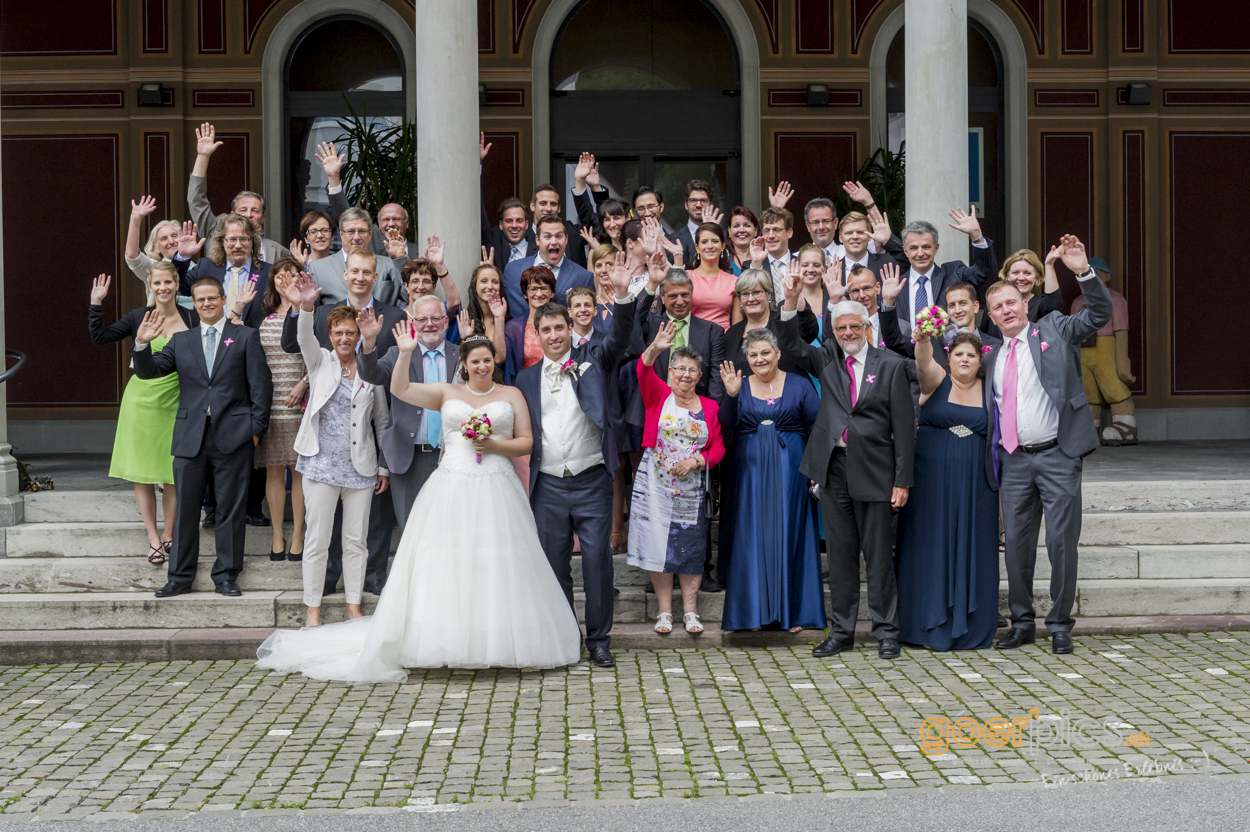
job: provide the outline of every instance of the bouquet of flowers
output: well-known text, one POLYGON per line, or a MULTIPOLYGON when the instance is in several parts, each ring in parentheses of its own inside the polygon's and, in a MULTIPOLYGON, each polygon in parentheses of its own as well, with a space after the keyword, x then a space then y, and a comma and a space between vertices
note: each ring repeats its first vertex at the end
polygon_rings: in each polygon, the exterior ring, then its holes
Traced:
MULTIPOLYGON (((489 438, 493 431, 490 419, 486 414, 475 411, 462 423, 461 432, 463 437, 471 441, 481 438, 482 439, 489 438)), ((482 457, 480 453, 476 455, 476 462, 481 463, 482 457)))
POLYGON ((950 319, 946 311, 937 305, 917 310, 915 317, 915 328, 918 333, 926 334, 930 337, 937 337, 942 335, 950 324, 950 319))

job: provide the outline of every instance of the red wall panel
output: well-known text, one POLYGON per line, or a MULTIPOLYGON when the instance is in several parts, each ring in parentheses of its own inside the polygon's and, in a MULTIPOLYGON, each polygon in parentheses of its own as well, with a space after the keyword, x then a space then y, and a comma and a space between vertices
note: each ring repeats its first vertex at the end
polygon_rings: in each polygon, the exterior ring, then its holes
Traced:
POLYGON ((854 176, 858 166, 857 134, 853 132, 776 132, 774 136, 774 182, 788 180, 794 188, 794 195, 786 207, 795 215, 795 233, 791 243, 791 250, 795 250, 801 245, 810 241, 802 216, 804 206, 811 198, 822 197, 833 198, 840 190, 843 183, 854 176))
POLYGON ((134 279, 121 273, 121 218, 119 208, 119 140, 117 134, 6 136, 3 140, 3 180, 5 194, 74 194, 74 255, 72 265, 58 267, 49 260, 46 247, 14 242, 46 239, 48 229, 64 226, 64 201, 56 198, 4 199, 5 273, 6 345, 29 355, 27 367, 6 383, 9 406, 112 406, 121 402, 121 345, 92 347, 84 322, 67 310, 84 309, 91 279, 104 272, 115 277, 112 289, 105 301, 105 321, 110 324, 121 312, 119 283, 134 279))
POLYGON ((198 34, 199 52, 203 54, 224 54, 226 50, 226 21, 225 0, 198 0, 198 34))
MULTIPOLYGON (((1035 250, 1042 255, 1065 234, 1075 234, 1092 254, 1098 253, 1093 234, 1093 200, 1094 182, 1093 159, 1093 134, 1089 132, 1041 133, 1040 140, 1042 237, 1035 250)), ((1063 293, 1065 311, 1079 292, 1073 274, 1061 263, 1056 263, 1056 270, 1063 293)))
POLYGON ((863 33, 871 16, 884 0, 851 0, 852 53, 858 53, 863 33))
POLYGON ((1062 0, 1062 54, 1093 54, 1093 19, 1092 0, 1062 0))
POLYGON ((832 0, 795 0, 796 14, 796 54, 830 54, 834 53, 834 13, 832 0))
POLYGON ((168 28, 167 5, 166 0, 143 0, 143 29, 142 48, 144 53, 165 53, 169 51, 167 28, 168 28))
POLYGON ((117 54, 117 13, 115 0, 42 0, 36 3, 25 0, 0 0, 0 54, 7 56, 117 54))
POLYGON ((1015 6, 1027 20, 1029 28, 1033 35, 1039 54, 1045 54, 1044 43, 1045 21, 1045 0, 1011 0, 1015 6))
POLYGON ((1229 162, 1250 156, 1250 132, 1169 132, 1171 291, 1171 392, 1177 395, 1250 393, 1250 351, 1230 345, 1229 339, 1244 330, 1243 311, 1250 306, 1250 282, 1241 277, 1245 271, 1243 254, 1250 246, 1250 226, 1246 222, 1245 194, 1250 190, 1250 166, 1229 162), (1218 245, 1201 245, 1198 241, 1210 237, 1210 218, 1221 218, 1218 245), (1201 210, 1195 210, 1192 200, 1194 194, 1201 194, 1201 210))
POLYGON ((185 212, 173 210, 171 191, 171 181, 170 132, 149 132, 143 134, 144 170, 144 192, 156 199, 156 208, 147 218, 144 228, 144 243, 153 225, 176 215, 181 217, 185 212))
POLYGON ((478 0, 478 25, 479 29, 478 40, 478 48, 480 53, 495 53, 495 0, 478 0))
MULTIPOLYGON (((218 215, 227 212, 234 197, 240 190, 251 190, 250 177, 250 133, 225 133, 218 131, 215 137, 224 144, 213 154, 208 179, 208 198, 213 209, 218 215)), ((207 237, 213 229, 199 229, 200 236, 207 237)))
POLYGON ((1168 13, 1169 51, 1176 53, 1241 53, 1250 52, 1250 15, 1243 0, 1169 0, 1168 13))
POLYGON ((1144 51, 1144 0, 1121 0, 1121 50, 1126 53, 1139 53, 1144 51))
POLYGON ((1129 313, 1129 358, 1137 380, 1131 389, 1134 394, 1144 395, 1147 391, 1145 352, 1145 266, 1146 260, 1145 141, 1145 132, 1141 130, 1124 131, 1122 152, 1123 178, 1123 209, 1124 215, 1122 293, 1127 301, 1129 313))
POLYGON ((492 146, 489 154, 483 163, 482 178, 483 199, 487 214, 494 223, 498 206, 505 198, 518 197, 528 206, 529 196, 520 194, 520 134, 516 132, 485 132, 485 138, 492 146))

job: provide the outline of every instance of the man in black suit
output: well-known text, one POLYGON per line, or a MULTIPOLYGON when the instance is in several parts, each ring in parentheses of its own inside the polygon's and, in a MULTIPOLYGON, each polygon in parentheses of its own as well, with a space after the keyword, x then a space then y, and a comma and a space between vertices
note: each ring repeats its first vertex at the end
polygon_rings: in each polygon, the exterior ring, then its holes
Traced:
POLYGON ((971 246, 972 266, 968 266, 961 261, 952 261, 936 266, 936 258, 939 248, 937 228, 923 220, 910 221, 902 231, 903 251, 895 257, 899 267, 910 270, 906 273, 907 289, 899 297, 897 318, 900 330, 909 337, 914 322, 916 309, 944 303, 945 288, 956 282, 967 282, 980 290, 997 275, 998 265, 991 241, 983 236, 974 209, 968 214, 960 208, 954 208, 948 213, 954 221, 949 226, 969 235, 971 246))
POLYGON ((244 511, 255 445, 267 429, 272 399, 272 377, 256 330, 228 322, 223 316, 224 289, 215 277, 201 277, 191 285, 191 294, 200 318, 200 327, 176 333, 159 353, 153 353, 148 343, 160 333, 164 317, 154 311, 148 314, 135 337, 133 357, 136 376, 147 379, 178 373, 180 397, 172 443, 178 510, 173 551, 168 568, 168 583, 155 593, 160 599, 190 592, 198 564, 200 498, 210 463, 218 502, 216 533, 217 559, 211 574, 218 593, 231 597, 242 595, 236 581, 243 567, 245 534, 244 511))
POLYGON ((527 211, 523 203, 518 199, 511 197, 500 202, 497 213, 497 225, 492 225, 483 200, 481 207, 481 244, 484 250, 484 257, 491 256, 501 275, 508 264, 516 260, 534 256, 537 247, 527 211))
POLYGON ((570 289, 566 295, 568 311, 573 322, 573 331, 571 337, 572 346, 576 348, 601 341, 604 333, 594 328, 594 319, 597 312, 596 296, 593 288, 582 286, 577 286, 570 289))
POLYGON ((821 406, 799 470, 818 485, 828 553, 831 608, 830 636, 812 652, 820 658, 853 649, 859 598, 859 553, 862 547, 866 562, 868 605, 881 659, 900 656, 891 510, 905 505, 912 482, 915 441, 914 408, 903 358, 867 344, 868 314, 863 305, 849 300, 838 304, 833 314, 834 336, 818 348, 803 341, 795 314, 801 289, 799 279, 787 276, 779 339, 782 351, 820 380, 821 406))
MULTIPOLYGON (((688 273, 682 269, 668 268, 661 281, 657 269, 649 269, 648 282, 638 299, 637 310, 642 344, 648 344, 653 340, 661 324, 669 321, 678 326, 678 335, 673 346, 689 345, 698 350, 702 357, 702 375, 697 390, 699 395, 709 397, 720 403, 725 392, 718 369, 724 358, 724 332, 716 323, 692 315, 693 285, 688 273), (654 301, 658 297, 663 308, 653 311, 654 301)), ((631 423, 641 427, 643 423, 641 395, 635 391, 636 395, 630 409, 631 423)), ((668 354, 662 354, 655 363, 654 370, 661 379, 668 380, 668 354)))
POLYGON ((858 211, 848 212, 841 220, 839 227, 842 246, 842 277, 844 286, 855 267, 862 266, 870 270, 880 279, 882 265, 896 263, 895 255, 902 252, 902 242, 890 233, 888 224, 875 209, 872 213, 878 218, 875 225, 868 215, 858 211), (870 251, 870 242, 876 242, 876 251, 870 251))
MULTIPOLYGON (((314 333, 322 348, 333 350, 326 322, 331 309, 349 304, 360 313, 367 311, 382 323, 382 329, 376 339, 376 348, 383 356, 394 345, 393 326, 407 319, 403 309, 378 302, 372 294, 378 279, 376 268, 377 256, 367 249, 357 249, 347 256, 343 279, 348 289, 348 299, 336 304, 327 303, 315 308, 314 333)), ((364 590, 373 594, 380 594, 387 578, 387 566, 395 521, 394 505, 390 494, 374 493, 369 517, 368 554, 364 590)), ((341 529, 342 503, 336 507, 335 523, 331 535, 323 596, 335 594, 341 573, 342 540, 341 529)), ((299 307, 292 303, 291 312, 283 323, 280 346, 287 353, 300 353, 297 337, 299 307)))
MULTIPOLYGON (((933 353, 935 361, 945 370, 949 368, 949 354, 947 349, 952 339, 961 332, 967 332, 977 335, 985 347, 995 348, 1003 343, 1000 338, 978 331, 976 317, 981 307, 976 297, 976 289, 970 283, 959 281, 948 286, 945 291, 944 304, 952 323, 935 346, 933 353)), ((882 337, 888 348, 914 359, 915 346, 899 329, 896 309, 893 305, 906 282, 906 278, 900 278, 897 267, 892 265, 886 268, 882 288, 882 305, 879 315, 882 331, 882 337)))
POLYGON ((716 207, 714 200, 714 191, 711 183, 700 179, 692 179, 686 183, 684 207, 688 216, 688 222, 667 235, 670 240, 682 246, 684 267, 693 269, 700 263, 695 247, 695 239, 699 225, 706 221, 719 222, 722 214, 716 207), (704 220, 705 210, 712 219, 704 220))

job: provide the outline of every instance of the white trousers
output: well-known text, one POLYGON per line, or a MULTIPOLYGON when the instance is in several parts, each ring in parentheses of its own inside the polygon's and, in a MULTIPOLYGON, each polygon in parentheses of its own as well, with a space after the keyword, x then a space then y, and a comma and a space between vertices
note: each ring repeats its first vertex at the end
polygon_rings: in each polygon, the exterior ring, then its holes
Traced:
POLYGON ((342 572, 347 604, 360 604, 367 565, 367 533, 373 488, 354 489, 330 485, 304 477, 303 484, 307 523, 303 567, 304 602, 307 607, 320 607, 324 585, 336 505, 341 499, 343 506, 342 537, 342 572))

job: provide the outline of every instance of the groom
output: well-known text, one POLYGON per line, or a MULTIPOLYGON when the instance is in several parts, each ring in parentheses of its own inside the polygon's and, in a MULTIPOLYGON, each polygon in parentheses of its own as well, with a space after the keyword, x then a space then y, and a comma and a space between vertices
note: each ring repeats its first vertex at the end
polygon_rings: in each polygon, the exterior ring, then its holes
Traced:
POLYGON ((1032 589, 1039 529, 1044 512, 1051 572, 1050 590, 1053 606, 1046 619, 1054 654, 1072 653, 1072 610, 1077 584, 1077 546, 1081 530, 1083 458, 1099 446, 1095 428, 1088 416, 1080 363, 1081 342, 1101 328, 1112 316, 1110 292, 1088 263, 1084 247, 1075 236, 1065 235, 1058 246, 1062 261, 1076 276, 1087 306, 1069 317, 1054 311, 1032 324, 1027 317, 1028 305, 1015 284, 1005 280, 992 284, 986 294, 989 317, 1000 328, 1004 342, 986 356, 984 400, 992 429, 987 432, 986 464, 989 481, 999 491, 1005 531, 1005 559, 1012 630, 995 645, 1000 649, 1012 649, 1035 642, 1035 614, 1032 589))
POLYGON ((612 278, 616 293, 612 327, 603 340, 572 348, 573 326, 566 307, 552 302, 536 310, 534 323, 544 354, 542 361, 518 373, 516 385, 527 400, 535 443, 530 460, 530 499, 543 550, 569 602, 573 606, 571 563, 574 533, 580 538, 585 596, 586 645, 593 663, 601 667, 615 666, 608 645, 613 616, 613 563, 610 542, 613 496, 613 476, 618 464, 617 439, 623 428, 617 393, 617 364, 628 344, 634 325, 634 299, 628 294, 629 276, 623 255, 618 253, 612 278))

